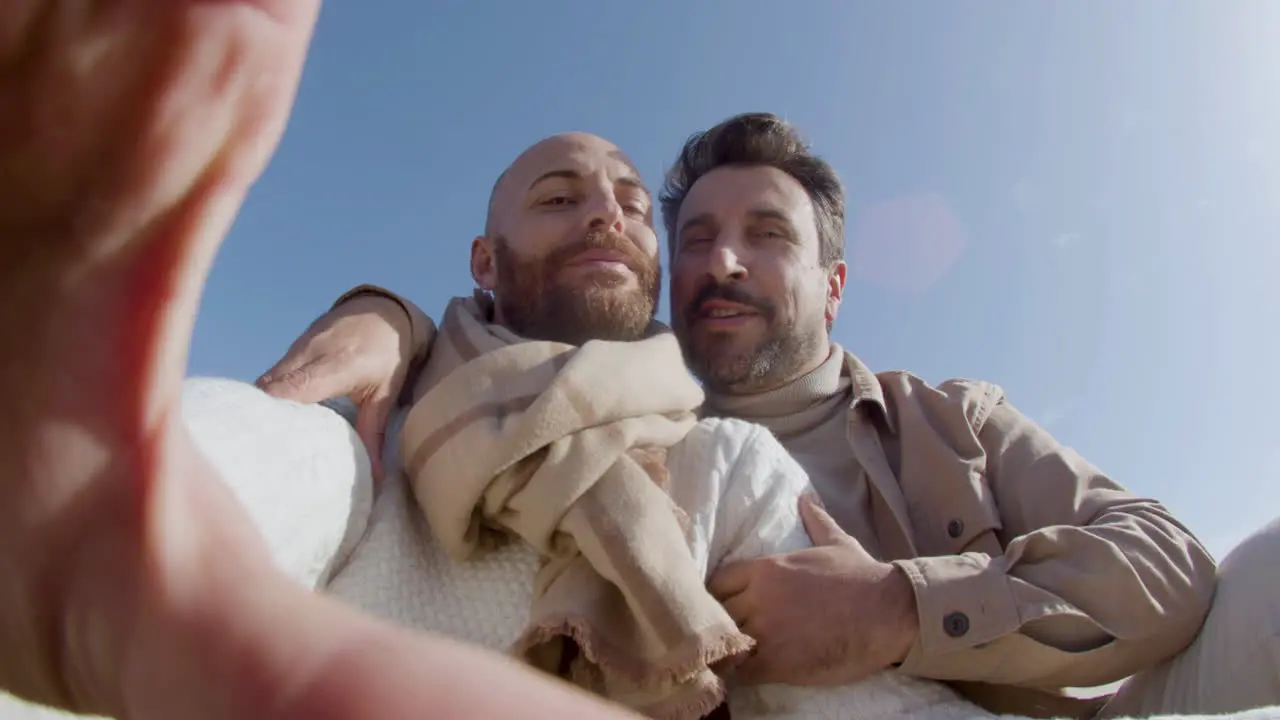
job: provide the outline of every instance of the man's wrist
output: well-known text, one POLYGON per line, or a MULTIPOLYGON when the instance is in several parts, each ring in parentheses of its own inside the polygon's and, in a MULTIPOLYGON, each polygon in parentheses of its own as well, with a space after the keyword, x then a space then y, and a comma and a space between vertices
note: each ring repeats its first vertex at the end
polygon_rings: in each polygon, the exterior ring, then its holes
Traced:
POLYGON ((898 641, 895 645, 895 651, 892 657, 892 666, 902 665, 918 641, 920 632, 920 617, 913 583, 904 569, 894 563, 887 581, 891 586, 890 595, 895 607, 899 609, 895 635, 898 641))
POLYGON ((357 301, 361 298, 373 298, 379 313, 401 333, 402 345, 402 358, 407 361, 408 367, 414 368, 424 361, 436 332, 434 322, 411 302, 390 291, 375 285, 364 284, 351 289, 337 299, 331 309, 335 309, 348 301, 357 301), (390 309, 382 300, 390 301, 397 306, 397 310, 390 309), (398 323, 402 317, 408 323, 405 327, 398 323))
POLYGON ((403 318, 405 325, 396 327, 406 327, 411 333, 413 324, 413 315, 407 306, 398 297, 371 286, 360 286, 340 296, 331 309, 335 309, 340 306, 356 303, 367 304, 372 307, 386 308, 388 303, 392 304, 398 309, 397 313, 403 318))
POLYGON ((356 314, 364 312, 375 313, 399 332, 407 342, 412 333, 412 321, 407 312, 403 311, 403 306, 392 298, 374 295, 354 297, 338 306, 344 313, 356 314))

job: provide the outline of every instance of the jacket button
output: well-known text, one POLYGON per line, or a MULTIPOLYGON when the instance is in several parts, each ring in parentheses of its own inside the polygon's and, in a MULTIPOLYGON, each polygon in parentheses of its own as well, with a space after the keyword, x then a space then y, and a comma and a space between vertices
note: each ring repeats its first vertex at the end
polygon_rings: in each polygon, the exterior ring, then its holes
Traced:
POLYGON ((952 612, 944 617, 943 622, 944 632, 950 637, 955 638, 959 638, 965 635, 969 631, 970 625, 969 619, 966 614, 959 612, 952 612))
POLYGON ((964 534, 964 524, 962 520, 958 519, 951 519, 947 525, 947 534, 953 539, 958 539, 964 534))

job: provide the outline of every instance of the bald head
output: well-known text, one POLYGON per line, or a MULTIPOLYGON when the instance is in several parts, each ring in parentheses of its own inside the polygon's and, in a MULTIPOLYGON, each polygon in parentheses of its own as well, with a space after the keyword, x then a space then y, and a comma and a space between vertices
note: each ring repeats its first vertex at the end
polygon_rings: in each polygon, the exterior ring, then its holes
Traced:
POLYGON ((649 326, 656 308, 660 281, 656 234, 652 223, 651 198, 632 162, 616 145, 589 133, 572 132, 551 136, 528 148, 500 175, 491 192, 485 234, 472 243, 472 274, 480 288, 494 292, 496 320, 526 337, 579 344, 591 339, 624 340, 637 338, 649 326))
POLYGON ((485 234, 491 236, 505 232, 498 224, 502 209, 511 202, 510 193, 522 191, 519 180, 530 172, 565 159, 571 159, 574 154, 600 154, 613 159, 619 164, 629 169, 631 178, 638 188, 645 188, 632 162, 616 145, 596 135, 583 132, 566 132, 544 138, 523 151, 498 177, 491 189, 487 210, 485 234))

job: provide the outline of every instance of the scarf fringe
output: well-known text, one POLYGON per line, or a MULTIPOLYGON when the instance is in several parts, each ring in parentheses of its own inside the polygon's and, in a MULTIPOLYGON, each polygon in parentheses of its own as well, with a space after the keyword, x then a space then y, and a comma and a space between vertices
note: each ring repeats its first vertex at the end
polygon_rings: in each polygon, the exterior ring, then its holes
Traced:
POLYGON ((708 715, 727 700, 727 688, 723 679, 711 673, 712 685, 694 688, 688 693, 677 693, 656 704, 638 709, 642 714, 654 720, 700 720, 708 715))
MULTIPOLYGON (((636 709, 657 720, 696 720, 718 707, 727 697, 726 685, 712 667, 723 672, 740 664, 755 646, 755 641, 733 626, 711 629, 709 642, 686 646, 657 659, 639 659, 617 650, 599 639, 582 618, 567 617, 557 622, 549 622, 529 629, 512 647, 513 654, 529 663, 534 649, 549 643, 572 641, 588 667, 576 661, 568 680, 600 695, 605 688, 598 687, 605 673, 628 684, 628 691, 657 693, 666 697, 659 703, 636 709), (709 686, 700 682, 704 674, 716 679, 709 686)), ((554 673, 557 668, 541 668, 554 673)))

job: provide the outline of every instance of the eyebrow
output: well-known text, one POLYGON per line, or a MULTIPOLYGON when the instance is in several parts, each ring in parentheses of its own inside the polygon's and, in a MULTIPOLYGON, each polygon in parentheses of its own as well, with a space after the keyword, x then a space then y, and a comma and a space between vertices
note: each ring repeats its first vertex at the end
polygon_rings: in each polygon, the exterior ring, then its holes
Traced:
POLYGON ((771 220, 779 222, 791 227, 791 220, 789 216, 780 210, 772 207, 758 207, 748 211, 748 216, 756 220, 771 220))
MULTIPOLYGON (((746 213, 752 220, 772 220, 786 225, 788 229, 793 229, 792 223, 789 217, 782 211, 771 207, 756 207, 746 213)), ((684 221, 679 230, 681 235, 692 227, 700 225, 716 225, 716 219, 713 213, 704 213, 684 221)))
POLYGON ((691 228, 700 225, 715 225, 715 216, 711 213, 703 213, 685 221, 679 228, 678 235, 681 236, 691 228))
MULTIPOLYGON (((529 186, 530 190, 546 180, 555 179, 581 180, 583 175, 575 170, 563 169, 549 171, 537 177, 529 186)), ((615 180, 615 184, 622 185, 643 193, 646 197, 651 199, 651 195, 639 177, 632 175, 622 175, 615 180)))
POLYGON ((616 179, 616 184, 623 185, 639 191, 644 194, 647 199, 651 200, 651 196, 648 189, 638 177, 634 176, 622 176, 616 179))
POLYGON ((558 178, 562 179, 579 180, 583 177, 578 171, 564 169, 566 170, 554 170, 546 172, 539 176, 528 186, 530 190, 546 180, 558 178))

